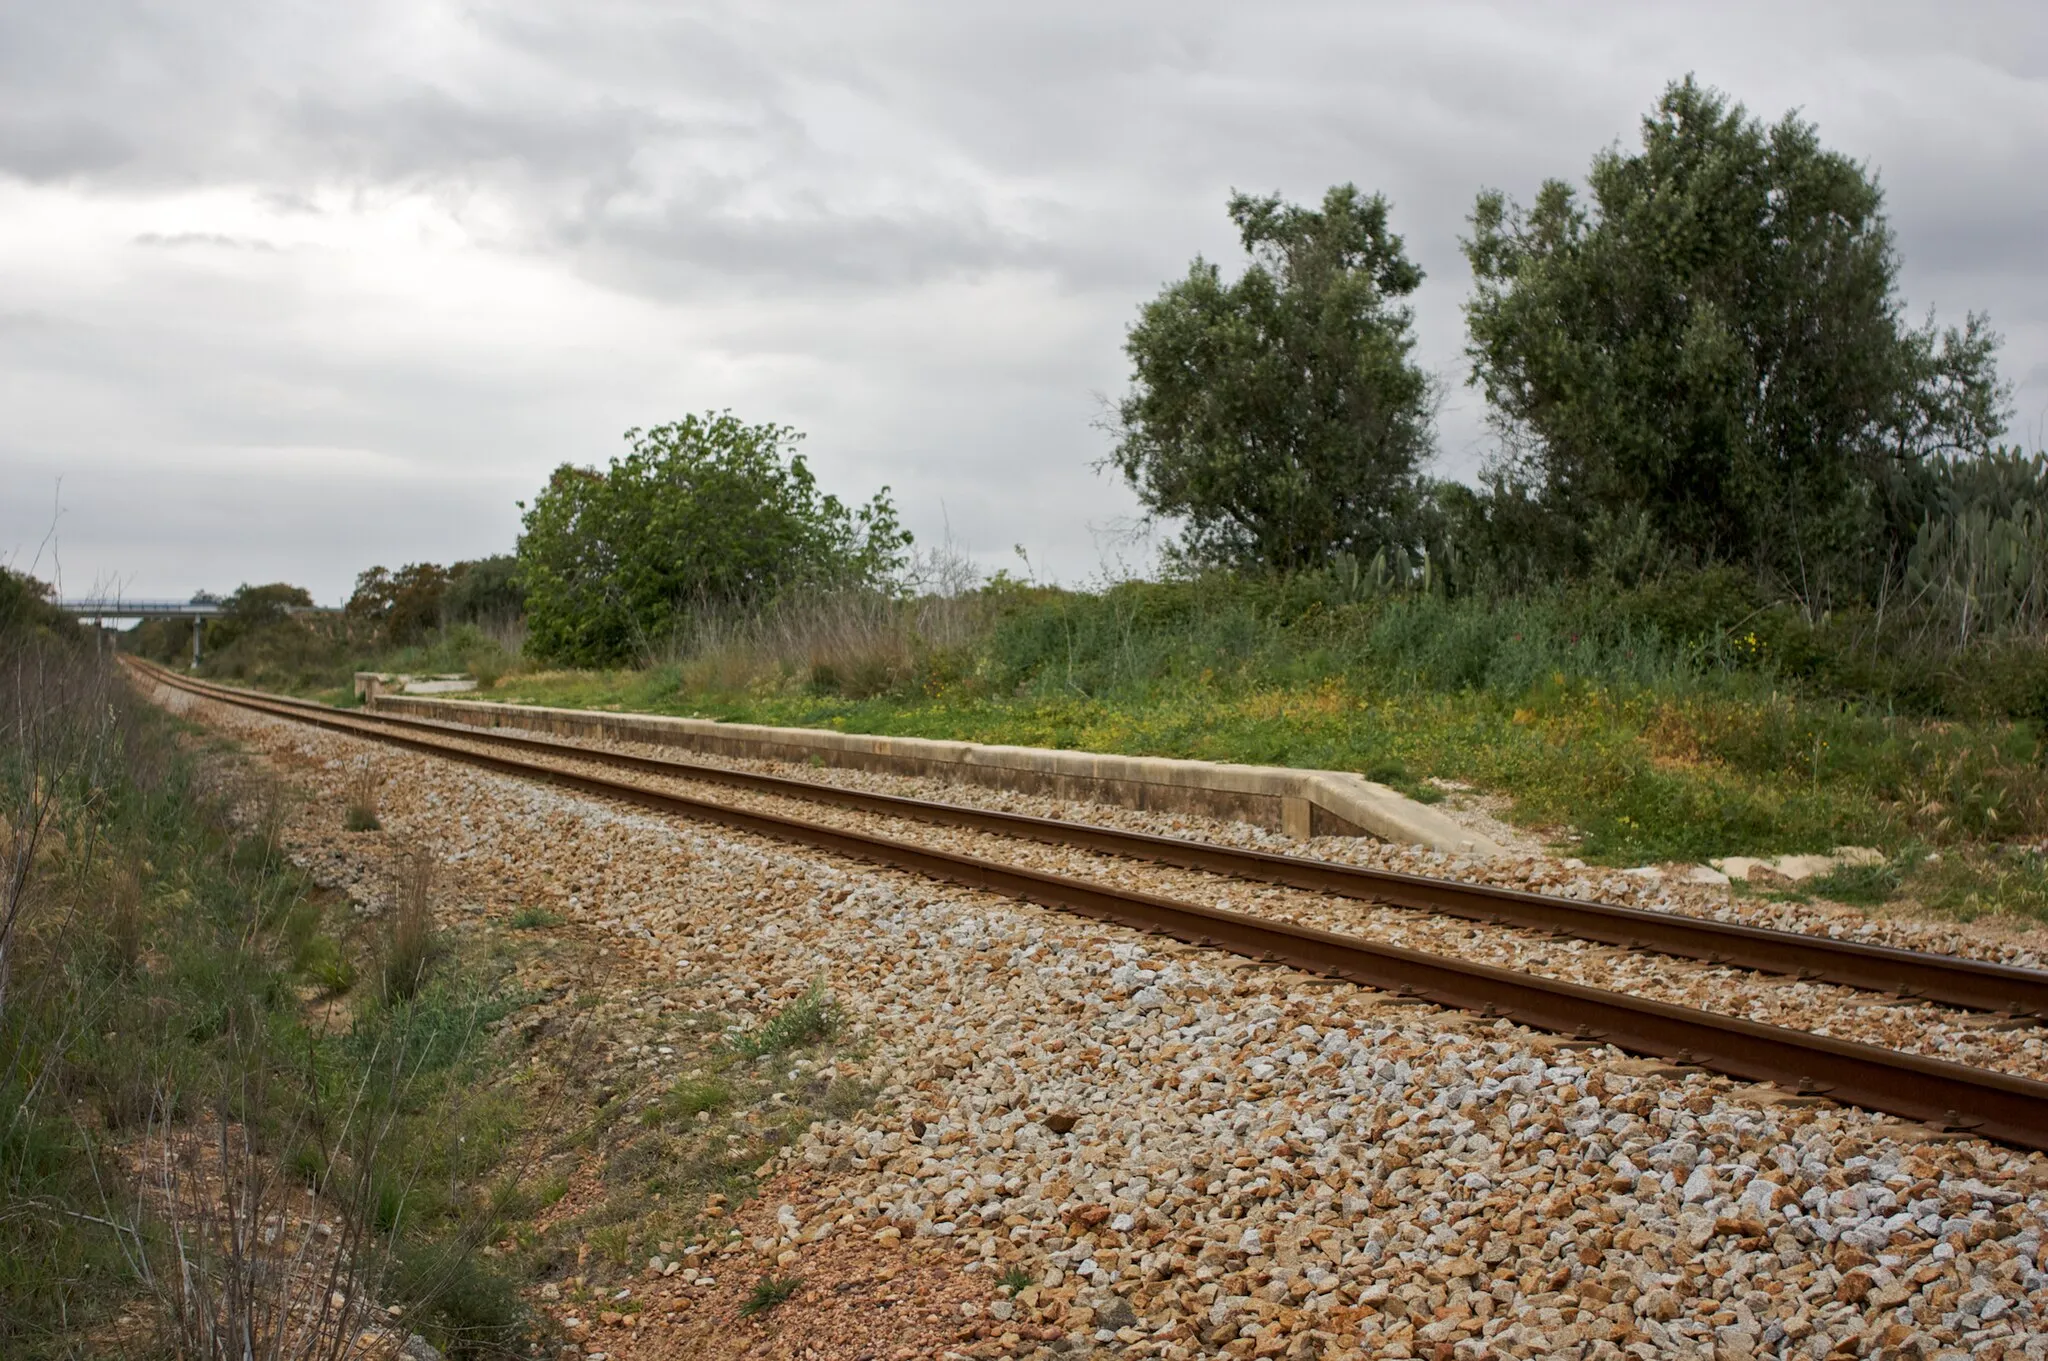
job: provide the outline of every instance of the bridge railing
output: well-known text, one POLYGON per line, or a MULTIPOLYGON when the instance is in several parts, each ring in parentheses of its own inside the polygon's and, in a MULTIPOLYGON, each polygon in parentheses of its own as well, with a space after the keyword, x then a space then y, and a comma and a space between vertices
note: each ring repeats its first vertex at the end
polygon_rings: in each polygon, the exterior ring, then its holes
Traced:
POLYGON ((59 608, 81 617, 104 618, 215 618, 224 613, 224 607, 217 603, 183 602, 156 600, 126 600, 118 598, 62 599, 56 602, 59 608))

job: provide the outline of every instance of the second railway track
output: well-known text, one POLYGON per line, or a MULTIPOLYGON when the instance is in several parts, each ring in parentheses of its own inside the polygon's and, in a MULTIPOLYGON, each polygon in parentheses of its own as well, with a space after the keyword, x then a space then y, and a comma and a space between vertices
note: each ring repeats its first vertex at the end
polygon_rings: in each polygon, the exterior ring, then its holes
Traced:
POLYGON ((1366 939, 996 862, 778 814, 744 809, 497 753, 520 751, 1050 843, 1342 897, 1386 903, 1976 1009, 2030 1016, 2048 1015, 2048 974, 2004 965, 1465 884, 1075 823, 879 794, 482 728, 381 715, 361 716, 215 685, 148 668, 158 682, 238 707, 817 848, 1451 1006, 1835 1099, 2031 1147, 2048 1149, 2048 1083, 1379 943, 1366 939))

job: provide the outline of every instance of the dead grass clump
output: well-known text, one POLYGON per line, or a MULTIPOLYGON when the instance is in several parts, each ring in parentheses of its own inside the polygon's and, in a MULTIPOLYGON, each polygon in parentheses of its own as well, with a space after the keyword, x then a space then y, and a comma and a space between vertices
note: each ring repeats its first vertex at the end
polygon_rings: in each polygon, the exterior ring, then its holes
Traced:
POLYGON ((243 812, 248 830, 242 850, 245 868, 269 871, 284 863, 285 831, 291 811, 291 795, 283 781, 273 774, 266 773, 250 778, 242 794, 243 812))
POLYGON ((351 777, 347 788, 344 826, 347 831, 359 833, 379 830, 382 826, 377 812, 381 781, 374 767, 366 762, 356 768, 351 777))
POLYGON ((132 975, 140 963, 144 946, 144 893, 140 873, 133 864, 122 864, 109 875, 105 893, 104 929, 109 967, 119 974, 132 975))
POLYGON ((436 866, 432 855, 422 848, 415 848, 402 857, 396 874, 391 909, 387 914, 380 973, 380 997, 387 1005, 408 1000, 418 995, 432 968, 446 950, 433 921, 432 904, 436 866))

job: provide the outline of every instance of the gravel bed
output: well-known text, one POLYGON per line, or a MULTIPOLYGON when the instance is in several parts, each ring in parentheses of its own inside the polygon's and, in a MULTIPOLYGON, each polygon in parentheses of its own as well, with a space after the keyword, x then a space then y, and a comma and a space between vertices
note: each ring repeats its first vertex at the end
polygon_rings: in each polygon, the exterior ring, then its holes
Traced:
POLYGON ((639 812, 202 702, 181 704, 298 770, 336 826, 350 767, 367 758, 386 774, 383 835, 423 840, 452 864, 489 912, 541 905, 612 935, 618 967, 722 993, 730 1008, 763 1016, 821 977, 866 1029, 881 1106, 810 1130, 785 1160, 813 1189, 747 1243, 762 1259, 800 1271, 805 1250, 834 1237, 940 1240, 994 1272, 1017 1266, 1036 1283, 1013 1299, 984 1305, 965 1355, 1280 1356, 1794 1356, 2048 1357, 2048 1273, 2041 1269, 2048 1159, 1548 1037, 1173 945, 1108 926, 639 812))
POLYGON ((1696 866, 1677 864, 1620 870, 1587 866, 1573 857, 1514 853, 1489 863, 1421 847, 1350 837, 1295 838, 1254 825, 1191 814, 1149 812, 924 777, 733 757, 609 739, 576 739, 581 744, 625 753, 681 760, 861 790, 1045 817, 1088 821, 1122 829, 1310 857, 1378 869, 1515 888, 1557 896, 1966 957, 2032 968, 2048 968, 2048 926, 1996 917, 1964 922, 1888 916, 1821 900, 1800 904, 1737 896, 1726 885, 1690 882, 1685 877, 1696 866))
MULTIPOLYGON (((1359 935, 1381 942, 1793 1028, 1838 1036, 2021 1076, 2048 1080, 2048 1031, 1937 1005, 1890 1003, 1867 991, 1723 967, 1406 909, 1264 885, 1057 846, 849 810, 782 797, 564 760, 563 766, 718 802, 812 821, 938 849, 1359 935)), ((1094 818, 1098 806, 1066 804, 1039 813, 1094 818)))

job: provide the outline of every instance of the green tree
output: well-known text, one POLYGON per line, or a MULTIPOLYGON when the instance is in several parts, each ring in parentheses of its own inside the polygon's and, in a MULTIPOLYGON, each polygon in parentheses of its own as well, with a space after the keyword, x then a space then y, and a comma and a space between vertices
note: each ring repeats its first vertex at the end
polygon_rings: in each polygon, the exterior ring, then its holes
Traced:
POLYGON ((524 614, 524 592, 517 575, 517 559, 508 553, 480 559, 456 562, 449 569, 449 581, 442 602, 442 612, 449 625, 472 624, 502 625, 516 620, 524 614))
MULTIPOLYGON (((244 584, 221 602, 222 612, 218 619, 206 626, 204 642, 207 649, 216 650, 227 647, 239 639, 289 624, 291 609, 313 606, 313 599, 305 588, 280 582, 261 585, 244 584)), ((189 627, 184 634, 189 648, 189 627)))
POLYGON ((627 431, 630 452, 602 471, 563 464, 524 512, 517 573, 525 591, 529 650, 535 657, 582 665, 613 664, 644 653, 669 635, 692 609, 756 607, 792 587, 878 587, 902 566, 910 535, 901 528, 886 486, 864 506, 852 507, 818 490, 814 476, 795 448, 802 436, 786 426, 744 424, 729 413, 709 413, 652 429, 627 431))
POLYGON ((306 588, 279 582, 259 586, 243 584, 224 601, 224 619, 233 621, 246 627, 255 627, 278 622, 287 617, 292 609, 310 607, 315 603, 306 588))
POLYGON ((1593 158, 1587 204, 1565 182, 1549 180, 1526 212, 1494 190, 1480 194, 1465 249, 1478 282, 1467 307, 1473 382, 1483 389, 1508 450, 1507 471, 1573 527, 1577 567, 1606 553, 1749 564, 1813 602, 1846 585, 1872 586, 1916 528, 1915 469, 1933 455, 1986 450, 2000 431, 2004 392, 1995 373, 1996 338, 1974 313, 1959 330, 1907 324, 1897 290, 1898 258, 1875 177, 1863 166, 1821 146, 1815 128, 1790 114, 1768 128, 1690 77, 1669 87, 1643 125, 1640 152, 1610 148, 1593 158))
POLYGON ((1228 204, 1250 262, 1236 282, 1225 283, 1217 265, 1197 257, 1186 276, 1145 305, 1124 346, 1133 366, 1133 387, 1118 408, 1118 442, 1110 458, 1152 514, 1185 522, 1182 551, 1191 561, 1292 568, 1315 564, 1343 552, 1364 556, 1403 538, 1420 465, 1431 451, 1432 383, 1412 359, 1411 310, 1397 301, 1413 293, 1423 277, 1388 226, 1388 203, 1346 184, 1329 189, 1319 210, 1235 193, 1228 204))
POLYGON ((75 622, 54 604, 55 591, 53 587, 25 574, 0 565, 0 633, 60 632, 77 633, 75 622))
POLYGON ((350 617, 370 624, 388 645, 403 646, 421 641, 443 626, 444 599, 451 585, 450 570, 433 563, 409 564, 395 573, 377 565, 359 574, 346 610, 350 617))

